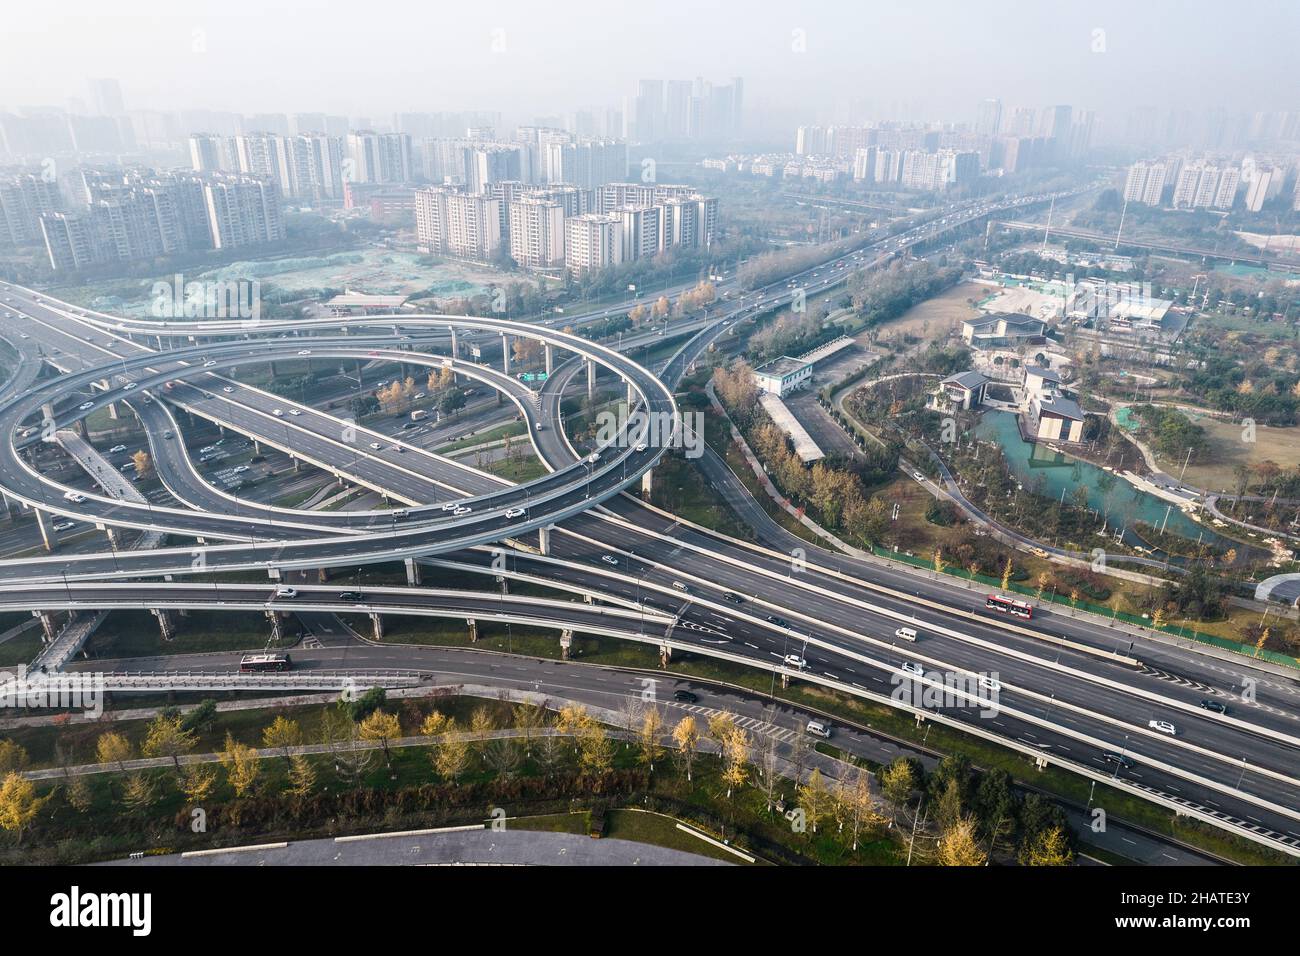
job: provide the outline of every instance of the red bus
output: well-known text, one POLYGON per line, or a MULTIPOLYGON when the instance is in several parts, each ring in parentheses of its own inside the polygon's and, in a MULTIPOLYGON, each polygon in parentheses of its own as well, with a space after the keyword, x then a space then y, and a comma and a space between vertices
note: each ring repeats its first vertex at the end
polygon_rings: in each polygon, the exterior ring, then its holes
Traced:
POLYGON ((240 661, 240 673, 272 671, 282 671, 290 669, 292 664, 289 654, 264 653, 260 654, 244 655, 240 661))
POLYGON ((1001 595, 991 594, 986 598, 986 608, 992 610, 1028 619, 1032 618, 1033 606, 1027 602, 1001 595))

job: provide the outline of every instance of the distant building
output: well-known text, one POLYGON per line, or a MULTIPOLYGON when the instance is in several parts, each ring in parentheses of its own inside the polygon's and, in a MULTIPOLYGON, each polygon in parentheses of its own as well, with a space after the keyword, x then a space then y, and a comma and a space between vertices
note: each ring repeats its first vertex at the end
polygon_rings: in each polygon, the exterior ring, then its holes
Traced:
POLYGON ((1166 181, 1167 167, 1164 162, 1139 161, 1130 167, 1126 180, 1124 198, 1128 202, 1135 202, 1153 206, 1159 205, 1166 181))
POLYGON ((791 392, 807 385, 811 379, 813 368, 813 363, 790 357, 784 356, 765 364, 754 370, 755 383, 762 392, 784 397, 791 392))
POLYGON ((1073 442, 1081 442, 1085 415, 1075 399, 1061 390, 1061 376, 1052 369, 1026 365, 1023 389, 1023 412, 1035 436, 1043 440, 1073 442))
POLYGON ((1031 316, 1018 313, 1004 313, 963 319, 962 337, 967 344, 979 349, 1011 348, 1041 340, 1045 337, 1047 326, 1045 321, 1031 316))
POLYGON ((971 370, 949 376, 939 383, 936 397, 947 402, 950 406, 963 410, 970 410, 979 406, 984 399, 989 379, 980 372, 971 370))

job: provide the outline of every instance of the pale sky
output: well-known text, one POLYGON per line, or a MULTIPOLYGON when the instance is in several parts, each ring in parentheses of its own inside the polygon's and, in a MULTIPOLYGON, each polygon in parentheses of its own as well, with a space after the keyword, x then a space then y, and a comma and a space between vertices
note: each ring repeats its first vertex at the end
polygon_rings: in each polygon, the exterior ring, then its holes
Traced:
POLYGON ((916 119, 971 119, 979 98, 997 96, 1009 105, 1063 103, 1106 111, 1144 105, 1254 110, 1296 108, 1295 45, 1300 33, 1300 2, 1261 0, 1238 6, 1203 0, 1137 0, 1078 3, 1053 0, 932 0, 928 3, 870 0, 744 0, 722 3, 699 0, 472 2, 364 0, 306 2, 174 0, 29 0, 5 6, 0 63, 0 109, 39 104, 66 107, 71 97, 86 99, 88 77, 119 78, 128 109, 219 109, 240 112, 319 112, 386 117, 397 111, 492 108, 514 116, 620 104, 639 78, 745 78, 747 106, 815 119, 838 103, 864 99, 881 114, 902 104, 916 119))

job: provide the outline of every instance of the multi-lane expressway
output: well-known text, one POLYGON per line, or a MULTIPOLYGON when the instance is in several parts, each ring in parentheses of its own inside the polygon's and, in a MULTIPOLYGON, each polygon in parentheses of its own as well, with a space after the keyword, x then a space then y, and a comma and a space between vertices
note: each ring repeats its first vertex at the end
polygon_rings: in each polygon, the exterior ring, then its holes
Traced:
MULTIPOLYGON (((408 506, 382 513, 334 518, 235 501, 202 478, 177 439, 158 438, 162 401, 138 407, 156 450, 160 474, 187 508, 132 510, 121 501, 93 498, 73 504, 25 466, 15 448, 3 463, 3 485, 24 502, 111 525, 157 528, 236 543, 203 545, 204 567, 305 568, 416 556, 497 577, 521 577, 645 610, 654 623, 628 637, 761 667, 917 711, 1171 805, 1289 851, 1300 847, 1300 786, 1295 779, 1297 694, 1292 681, 1139 639, 1134 644, 1094 621, 1053 614, 1022 628, 980 614, 983 599, 939 581, 782 541, 740 542, 687 525, 617 495, 662 449, 635 450, 635 435, 603 453, 599 468, 579 458, 556 423, 559 398, 582 364, 562 365, 537 397, 501 372, 455 364, 506 394, 523 413, 539 455, 553 471, 527 492, 414 448, 398 453, 390 437, 342 446, 343 420, 227 380, 222 370, 304 350, 323 357, 437 363, 417 348, 437 344, 430 326, 469 328, 475 320, 395 316, 373 321, 296 323, 291 340, 266 339, 285 328, 273 323, 248 340, 249 330, 210 325, 195 330, 213 341, 154 353, 137 340, 188 336, 149 324, 92 318, 18 288, 0 290, 69 366, 68 374, 0 404, 0 428, 18 437, 49 403, 60 426, 108 401, 121 400, 126 379, 166 400, 385 492, 408 506), (992 674, 999 692, 995 713, 961 698, 934 709, 899 699, 909 688, 942 685, 946 675, 992 674), (489 545, 552 525, 546 554, 489 545), (109 387, 82 410, 61 395, 107 378, 109 387), (435 502, 473 496, 471 516, 448 517, 435 502), (918 627, 925 637, 915 646, 900 646, 892 633, 902 621, 918 627), (1145 726, 1154 717, 1175 719, 1180 733, 1171 739, 1145 726), (1206 695, 1231 702, 1229 715, 1211 714, 1198 706, 1206 695), (1101 756, 1107 750, 1126 753, 1137 767, 1120 771, 1101 756), (526 517, 513 523, 502 517, 524 498, 526 517), (926 677, 905 674, 904 662, 924 665, 926 677), (804 667, 785 664, 789 654, 804 658, 804 667), (185 380, 167 392, 159 384, 185 380)), ((195 547, 153 551, 138 564, 122 565, 125 555, 56 557, 0 566, 26 607, 103 606, 111 593, 75 581, 186 572, 195 547)), ((666 389, 643 377, 634 383, 645 408, 671 414, 671 388, 695 356, 739 318, 788 302, 795 293, 788 282, 752 293, 753 301, 725 305, 660 373, 666 389)), ((111 594, 138 607, 178 600, 159 585, 136 581, 111 594)), ((490 619, 496 595, 477 595, 427 613, 490 619)), ((809 295, 842 280, 846 271, 833 262, 794 279, 809 295)), ((567 628, 555 603, 520 598, 521 613, 567 628)), ((867 267, 895 253, 897 237, 845 258, 867 267)), ((254 587, 240 606, 277 609, 269 587, 254 587)), ((338 610, 336 588, 312 593, 313 608, 338 610)), ((535 334, 527 328, 498 323, 477 326, 493 334, 535 334)), ((551 340, 556 347, 588 358, 592 343, 551 340)), ((627 379, 643 373, 602 354, 613 373, 627 379)), ((410 602, 401 595, 371 613, 404 613, 410 602)))

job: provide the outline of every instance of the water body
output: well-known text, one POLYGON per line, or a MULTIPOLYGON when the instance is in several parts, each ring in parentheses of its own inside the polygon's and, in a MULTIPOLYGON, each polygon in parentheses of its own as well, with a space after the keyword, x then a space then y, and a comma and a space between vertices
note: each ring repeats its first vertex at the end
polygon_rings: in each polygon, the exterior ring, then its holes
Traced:
POLYGON ((1011 412, 989 410, 985 412, 975 431, 978 438, 995 441, 1004 449, 1011 471, 1027 489, 1033 487, 1042 475, 1044 496, 1059 500, 1063 492, 1068 502, 1079 485, 1087 487, 1089 506, 1106 516, 1108 527, 1131 527, 1138 520, 1194 540, 1216 541, 1219 537, 1204 526, 1188 517, 1176 506, 1138 489, 1120 476, 1085 461, 1052 451, 1043 444, 1026 442, 1021 438, 1015 416, 1011 412))

